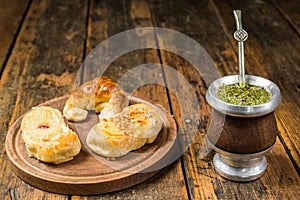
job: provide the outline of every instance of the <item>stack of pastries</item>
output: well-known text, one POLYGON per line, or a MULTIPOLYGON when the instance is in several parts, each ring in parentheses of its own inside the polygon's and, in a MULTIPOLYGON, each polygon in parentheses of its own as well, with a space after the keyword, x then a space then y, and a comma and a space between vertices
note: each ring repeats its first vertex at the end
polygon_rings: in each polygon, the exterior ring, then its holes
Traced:
POLYGON ((64 116, 67 120, 76 122, 86 120, 89 110, 93 110, 100 114, 98 116, 98 121, 89 132, 86 139, 87 145, 93 152, 106 157, 117 157, 122 156, 133 150, 139 149, 146 144, 149 144, 155 141, 162 127, 165 120, 165 115, 163 110, 159 107, 153 105, 141 104, 137 104, 129 105, 129 100, 127 94, 122 88, 107 77, 102 76, 85 83, 76 90, 71 92, 63 109, 63 115, 59 110, 46 106, 36 107, 23 116, 21 126, 22 134, 28 153, 40 160, 46 162, 51 162, 57 164, 70 160, 80 152, 81 144, 77 134, 67 127, 64 121, 64 116))
POLYGON ((134 104, 125 108, 119 113, 113 116, 107 115, 110 117, 103 117, 103 112, 99 117, 99 122, 92 128, 88 134, 87 139, 87 144, 90 148, 90 149, 96 153, 106 157, 117 157, 122 156, 133 150, 139 149, 146 144, 150 144, 155 140, 163 125, 164 119, 157 109, 152 106, 144 104, 134 104))
POLYGON ((110 79, 105 76, 101 76, 87 82, 82 85, 76 90, 70 93, 63 110, 63 115, 70 121, 81 121, 85 120, 88 114, 88 110, 95 110, 97 114, 102 111, 109 101, 113 101, 112 113, 120 112, 120 111, 129 104, 127 96, 124 90, 110 79))

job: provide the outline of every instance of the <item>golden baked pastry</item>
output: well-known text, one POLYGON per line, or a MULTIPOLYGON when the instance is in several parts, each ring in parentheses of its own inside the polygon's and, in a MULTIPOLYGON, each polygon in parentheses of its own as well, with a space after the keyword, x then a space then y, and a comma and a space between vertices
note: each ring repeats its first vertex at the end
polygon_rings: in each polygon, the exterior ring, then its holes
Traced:
POLYGON ((138 149, 145 145, 154 142, 162 127, 165 119, 164 115, 156 107, 143 104, 135 104, 127 107, 113 117, 107 118, 100 118, 100 122, 92 128, 88 134, 87 139, 87 144, 92 151, 103 156, 110 157, 117 157, 122 156, 126 154, 130 151, 138 149))
POLYGON ((98 116, 98 118, 99 120, 104 119, 108 119, 112 117, 116 117, 114 116, 119 113, 125 108, 129 105, 129 100, 126 93, 122 90, 120 89, 112 92, 110 100, 107 102, 101 111, 101 112, 98 116))
POLYGON ((130 135, 125 132, 115 125, 114 118, 109 118, 111 119, 104 119, 95 125, 93 127, 89 132, 86 140, 87 142, 88 147, 94 152, 103 156, 108 157, 118 157, 127 154, 130 150, 126 147, 129 145, 127 145, 130 139, 130 135))
POLYGON ((81 121, 86 119, 88 112, 87 110, 94 110, 98 113, 101 112, 98 116, 99 121, 89 132, 86 139, 88 147, 97 154, 108 157, 117 157, 122 156, 133 150, 138 149, 145 145, 154 142, 163 125, 164 119, 164 112, 160 113, 159 109, 154 106, 143 104, 136 104, 129 106, 129 100, 126 93, 121 87, 105 76, 102 76, 85 83, 76 90, 71 93, 68 98, 65 106, 63 110, 63 114, 68 120, 75 121, 81 121))
POLYGON ((149 143, 154 142, 152 141, 147 139, 154 137, 153 136, 158 134, 162 127, 163 121, 164 123, 165 118, 164 114, 156 107, 140 103, 138 104, 134 104, 127 107, 123 109, 123 111, 119 114, 115 116, 115 121, 118 127, 122 127, 123 129, 127 130, 132 133, 134 137, 142 138, 146 138, 149 143))
POLYGON ((76 90, 70 93, 63 110, 63 114, 68 120, 73 121, 81 121, 86 119, 89 110, 94 110, 98 113, 103 110, 110 100, 113 105, 113 112, 115 113, 120 112, 126 105, 127 107, 129 101, 127 97, 126 92, 109 78, 105 76, 101 76, 94 79, 83 84, 76 90))
POLYGON ((121 90, 121 88, 109 78, 105 76, 102 76, 98 78, 98 82, 95 89, 94 101, 95 105, 95 110, 98 114, 102 110, 109 101, 111 99, 113 92, 115 92, 119 90, 121 90))
POLYGON ((68 128, 60 111, 54 108, 46 106, 32 108, 29 112, 25 114, 22 120, 21 125, 22 137, 25 143, 26 149, 30 156, 32 156, 44 162, 58 164, 71 160, 80 152, 81 146, 80 140, 75 132, 68 128))

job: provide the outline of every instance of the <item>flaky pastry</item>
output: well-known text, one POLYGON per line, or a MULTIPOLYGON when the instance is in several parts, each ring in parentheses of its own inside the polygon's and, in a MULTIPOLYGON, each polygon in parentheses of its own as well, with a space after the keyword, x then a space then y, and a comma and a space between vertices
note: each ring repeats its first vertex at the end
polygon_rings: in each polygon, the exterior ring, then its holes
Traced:
POLYGON ((122 156, 126 154, 130 151, 138 149, 145 145, 154 142, 162 127, 163 123, 165 119, 163 114, 158 111, 154 106, 150 106, 145 104, 134 104, 124 108, 121 112, 117 114, 113 117, 107 118, 100 118, 100 122, 92 128, 88 134, 87 139, 87 144, 92 151, 103 156, 110 157, 118 157, 122 156))
POLYGON ((63 110, 63 114, 68 120, 73 121, 82 121, 86 119, 89 110, 95 110, 96 114, 102 111, 110 100, 113 105, 111 112, 116 113, 121 111, 125 106, 128 106, 128 99, 126 94, 124 90, 115 83, 112 80, 105 76, 101 76, 94 79, 83 84, 76 90, 70 93, 63 110))
POLYGON ((109 118, 111 119, 104 119, 95 125, 93 127, 89 132, 86 140, 87 142, 88 147, 94 152, 103 156, 108 157, 118 157, 126 154, 131 150, 126 147, 129 145, 127 145, 130 140, 130 135, 125 132, 118 127, 116 125, 113 118, 109 118))
POLYGON ((154 142, 163 125, 165 112, 160 113, 159 109, 154 106, 143 104, 139 104, 129 105, 129 99, 126 93, 122 88, 107 77, 102 76, 89 81, 84 84, 70 94, 63 110, 64 117, 72 121, 81 121, 86 119, 89 110, 95 110, 98 114, 99 123, 95 124, 88 134, 86 140, 88 147, 96 153, 106 157, 117 157, 122 156, 133 150, 139 149, 146 144, 154 142))
POLYGON ((58 164, 71 160, 79 153, 81 148, 81 144, 79 139, 76 133, 69 129, 65 123, 62 115, 60 111, 54 108, 46 106, 39 107, 35 107, 25 114, 23 117, 21 124, 22 137, 25 143, 26 149, 30 156, 32 156, 44 162, 58 164))

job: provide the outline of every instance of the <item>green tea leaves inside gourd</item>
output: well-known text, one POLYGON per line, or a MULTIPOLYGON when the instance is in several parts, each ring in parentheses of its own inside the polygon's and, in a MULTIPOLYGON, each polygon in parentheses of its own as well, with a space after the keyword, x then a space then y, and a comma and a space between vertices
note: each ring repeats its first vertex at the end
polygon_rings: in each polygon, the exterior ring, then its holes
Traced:
POLYGON ((260 86, 247 84, 243 88, 237 83, 233 84, 228 84, 226 85, 224 84, 219 87, 217 91, 217 96, 222 100, 228 103, 234 104, 237 105, 242 105, 246 106, 257 105, 265 103, 269 101, 271 97, 271 95, 269 91, 268 91, 264 88, 260 86))

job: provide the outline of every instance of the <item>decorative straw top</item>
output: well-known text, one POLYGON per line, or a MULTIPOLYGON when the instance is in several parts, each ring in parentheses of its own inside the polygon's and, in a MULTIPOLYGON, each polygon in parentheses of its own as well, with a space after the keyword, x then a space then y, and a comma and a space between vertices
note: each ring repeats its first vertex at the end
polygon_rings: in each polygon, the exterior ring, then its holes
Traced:
POLYGON ((248 36, 248 33, 244 30, 242 28, 242 23, 241 10, 235 10, 233 11, 236 23, 237 30, 234 33, 234 37, 238 42, 238 48, 239 66, 239 83, 241 88, 245 87, 245 76, 244 57, 244 49, 243 42, 247 40, 248 36))

